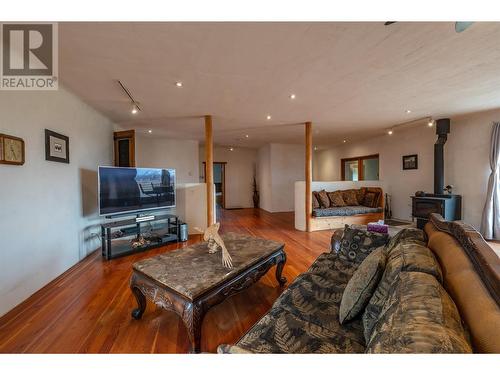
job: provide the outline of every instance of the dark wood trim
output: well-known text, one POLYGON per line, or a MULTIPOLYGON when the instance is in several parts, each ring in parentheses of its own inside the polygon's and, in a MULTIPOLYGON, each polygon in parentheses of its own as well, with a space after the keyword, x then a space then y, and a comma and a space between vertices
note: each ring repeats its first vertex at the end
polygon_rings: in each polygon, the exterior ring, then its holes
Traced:
POLYGON ((45 158, 47 161, 51 161, 70 164, 69 149, 69 137, 55 132, 47 129, 45 129, 45 158), (66 154, 65 158, 60 158, 51 156, 50 153, 50 138, 51 136, 62 140, 66 142, 66 154))
POLYGON ((9 135, 5 134, 0 134, 0 142, 2 142, 2 150, 4 154, 2 156, 2 160, 0 160, 0 164, 15 165, 24 165, 25 161, 25 143, 23 139, 22 138, 9 135), (22 144, 22 161, 20 162, 6 161, 5 158, 5 145, 4 140, 7 139, 11 139, 16 141, 20 141, 22 144))
MULTIPOLYGON (((225 178, 226 172, 226 166, 227 162, 213 162, 213 165, 218 164, 222 165, 222 208, 225 209, 226 207, 226 176, 225 178)), ((203 161, 204 173, 204 181, 206 184, 206 163, 207 162, 203 161)))
POLYGON ((372 155, 367 155, 363 156, 347 158, 342 158, 340 168, 341 166, 341 177, 342 181, 346 181, 345 178, 345 163, 349 161, 358 161, 358 181, 363 181, 364 177, 363 160, 368 159, 372 159, 377 158, 380 162, 380 159, 379 154, 370 154, 372 155))
POLYGON ((445 221, 441 215, 432 213, 429 218, 431 223, 440 231, 450 234, 457 240, 471 261, 477 273, 496 302, 500 307, 500 260, 491 247, 489 246, 480 233, 475 230, 472 226, 460 221, 445 221))
POLYGON ((119 155, 119 151, 118 144, 119 140, 128 139, 129 141, 129 167, 136 167, 135 152, 135 130, 127 130, 125 131, 120 131, 114 132, 114 166, 118 166, 119 155))

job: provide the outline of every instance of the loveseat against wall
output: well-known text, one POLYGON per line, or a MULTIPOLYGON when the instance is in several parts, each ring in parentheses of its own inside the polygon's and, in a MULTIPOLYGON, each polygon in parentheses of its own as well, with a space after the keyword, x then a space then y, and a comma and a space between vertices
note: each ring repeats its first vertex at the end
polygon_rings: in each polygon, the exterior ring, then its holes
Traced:
POLYGON ((385 235, 347 227, 342 231, 336 231, 332 239, 333 251, 320 255, 307 272, 300 275, 276 301, 268 313, 259 321, 234 345, 220 345, 219 353, 364 353, 500 353, 500 259, 473 228, 462 223, 443 221, 440 216, 433 214, 424 231, 416 229, 404 229, 390 239, 385 235))

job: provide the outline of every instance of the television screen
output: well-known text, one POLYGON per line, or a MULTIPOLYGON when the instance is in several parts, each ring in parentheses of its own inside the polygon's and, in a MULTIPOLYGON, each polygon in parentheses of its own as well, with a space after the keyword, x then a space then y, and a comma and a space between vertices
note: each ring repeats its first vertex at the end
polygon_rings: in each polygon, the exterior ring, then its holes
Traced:
POLYGON ((136 168, 114 167, 99 167, 99 207, 100 215, 111 215, 137 211, 149 210, 161 208, 175 207, 175 169, 136 168))

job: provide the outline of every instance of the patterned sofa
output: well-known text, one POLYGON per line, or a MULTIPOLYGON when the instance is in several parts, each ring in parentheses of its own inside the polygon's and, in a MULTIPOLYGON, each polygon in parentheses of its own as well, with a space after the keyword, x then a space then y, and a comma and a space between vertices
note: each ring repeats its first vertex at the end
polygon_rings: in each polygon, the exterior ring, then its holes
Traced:
POLYGON ((259 321, 234 345, 219 345, 218 353, 468 353, 473 352, 500 353, 500 261, 478 233, 465 225, 445 222, 434 214, 424 232, 417 229, 404 229, 390 239, 386 236, 348 227, 343 231, 337 231, 332 238, 332 251, 319 256, 307 272, 300 275, 276 301, 268 313, 259 321), (375 249, 381 246, 386 257, 385 269, 366 306, 353 320, 343 324, 339 323, 339 308, 346 285, 365 258, 375 249))
POLYGON ((313 205, 311 221, 311 231, 325 230, 330 229, 341 228, 347 224, 365 224, 384 219, 384 197, 383 190, 378 187, 363 187, 359 189, 340 190, 335 192, 317 191, 313 192, 313 205), (336 202, 335 195, 343 196, 340 202, 336 202))

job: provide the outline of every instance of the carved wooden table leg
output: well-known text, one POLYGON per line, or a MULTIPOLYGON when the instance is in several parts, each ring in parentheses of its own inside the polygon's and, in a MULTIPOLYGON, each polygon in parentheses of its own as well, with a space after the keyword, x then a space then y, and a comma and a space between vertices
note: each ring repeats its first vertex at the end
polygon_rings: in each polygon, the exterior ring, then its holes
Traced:
POLYGON ((142 316, 146 308, 146 298, 140 289, 132 284, 131 289, 136 299, 138 306, 138 308, 134 309, 131 314, 132 317, 137 320, 141 319, 142 316))
POLYGON ((203 320, 205 315, 206 311, 200 303, 193 303, 190 307, 185 310, 181 317, 187 329, 188 334, 190 342, 190 353, 201 353, 201 333, 203 320))
POLYGON ((276 257, 276 265, 277 263, 276 270, 276 278, 279 283, 280 286, 282 287, 286 284, 287 280, 286 278, 282 276, 282 271, 286 262, 286 253, 282 250, 281 254, 276 257))

